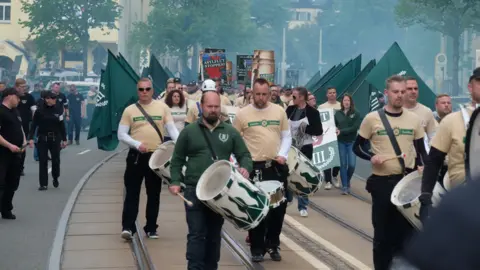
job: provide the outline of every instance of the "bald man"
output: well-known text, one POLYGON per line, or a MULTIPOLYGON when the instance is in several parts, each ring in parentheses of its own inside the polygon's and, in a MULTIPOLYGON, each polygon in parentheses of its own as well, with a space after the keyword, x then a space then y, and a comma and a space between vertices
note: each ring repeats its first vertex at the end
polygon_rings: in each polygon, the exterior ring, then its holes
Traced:
POLYGON ((217 160, 228 160, 233 153, 239 163, 238 172, 248 179, 253 163, 250 154, 239 132, 232 126, 220 120, 221 103, 219 93, 211 90, 202 94, 201 101, 202 117, 184 128, 178 137, 171 161, 171 184, 169 188, 171 193, 178 194, 181 190, 180 186, 182 182, 186 187, 184 191, 184 197, 192 202, 192 206, 185 205, 186 219, 188 224, 187 251, 188 269, 218 269, 218 262, 220 258, 221 242, 221 231, 224 221, 223 217, 200 202, 196 195, 196 188, 198 181, 205 170, 217 160), (182 171, 184 166, 187 166, 184 177, 182 171))

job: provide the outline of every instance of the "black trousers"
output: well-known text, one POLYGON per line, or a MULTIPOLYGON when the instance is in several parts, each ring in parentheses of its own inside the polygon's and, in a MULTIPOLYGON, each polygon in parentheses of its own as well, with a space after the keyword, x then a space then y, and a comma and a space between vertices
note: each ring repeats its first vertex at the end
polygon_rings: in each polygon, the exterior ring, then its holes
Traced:
POLYGON ((13 209, 13 198, 15 193, 19 186, 20 178, 22 170, 22 159, 21 154, 17 153, 12 153, 7 149, 1 146, 0 151, 0 210, 2 214, 6 214, 10 213, 13 209))
POLYGON ((340 169, 340 167, 335 167, 333 168, 332 168, 324 170, 325 181, 328 183, 332 183, 332 177, 334 177, 338 176, 340 169))
POLYGON ((68 140, 71 141, 72 141, 74 137, 73 134, 75 129, 75 141, 79 141, 81 128, 82 119, 80 113, 72 113, 70 116, 70 120, 68 124, 68 140))
POLYGON ((144 232, 155 232, 158 226, 157 224, 157 220, 160 204, 160 195, 162 184, 161 178, 154 173, 150 168, 148 163, 152 153, 146 153, 142 154, 136 150, 130 149, 127 156, 126 163, 126 168, 124 176, 124 183, 126 192, 124 201, 122 217, 122 224, 123 230, 130 230, 134 233, 136 233, 135 221, 136 221, 138 213, 140 194, 143 179, 145 179, 145 183, 147 196, 146 215, 146 224, 144 227, 144 232))
POLYGON ((388 270, 394 256, 402 254, 404 245, 409 239, 414 230, 410 223, 404 217, 391 202, 391 195, 393 190, 396 185, 403 177, 403 175, 382 176, 371 175, 367 180, 366 190, 371 194, 372 200, 372 222, 374 230, 373 249, 373 260, 375 270, 388 270))
MULTIPOLYGON (((277 248, 280 244, 280 237, 287 206, 287 202, 285 201, 279 206, 270 210, 266 218, 255 228, 249 231, 250 249, 252 255, 263 255, 270 248, 277 248)), ((261 172, 261 177, 260 181, 267 180, 276 180, 283 183, 285 190, 287 190, 288 165, 282 165, 272 162, 272 166, 268 168, 265 167, 265 162, 254 162, 254 169, 250 176, 252 180, 255 176, 256 169, 261 172)))
POLYGON ((189 206, 185 203, 186 220, 188 225, 187 246, 186 257, 188 261, 188 270, 214 270, 218 269, 218 263, 220 259, 221 249, 221 230, 224 223, 223 217, 204 205, 196 196, 196 187, 187 187, 184 191, 184 196, 193 203, 193 206, 189 206))
POLYGON ((50 152, 52 165, 52 175, 53 179, 58 179, 60 175, 60 161, 61 139, 59 136, 52 135, 48 136, 49 135, 38 134, 38 140, 37 145, 39 161, 39 186, 48 186, 48 152, 50 152))

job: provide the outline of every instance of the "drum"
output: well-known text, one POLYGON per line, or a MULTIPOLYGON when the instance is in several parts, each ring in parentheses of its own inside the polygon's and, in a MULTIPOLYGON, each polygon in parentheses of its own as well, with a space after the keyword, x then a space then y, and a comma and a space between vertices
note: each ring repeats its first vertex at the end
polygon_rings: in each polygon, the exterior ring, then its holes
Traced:
POLYGON ((265 192, 269 197, 270 203, 270 208, 275 208, 279 206, 286 200, 285 195, 284 188, 282 183, 278 181, 263 181, 259 182, 256 182, 255 185, 265 192))
POLYGON ((153 153, 149 160, 149 167, 160 177, 170 182, 171 179, 170 174, 170 160, 173 154, 175 145, 174 141, 167 141, 160 145, 158 149, 153 153))
POLYGON ((308 158, 295 147, 291 147, 289 151, 287 162, 289 170, 288 183, 288 188, 292 191, 299 196, 305 197, 313 194, 319 190, 322 186, 324 177, 323 172, 318 169, 308 158))
POLYGON ((267 215, 270 208, 270 204, 269 195, 241 175, 229 161, 221 160, 210 165, 200 178, 196 188, 196 194, 199 200, 203 202, 208 207, 222 216, 233 224, 238 230, 249 230, 255 228, 267 215))
MULTIPOLYGON (((421 189, 422 175, 419 174, 418 171, 414 171, 403 178, 395 187, 392 193, 391 197, 391 201, 409 222, 416 228, 420 230, 422 228, 422 224, 419 216, 420 206, 419 196, 421 195, 421 189)), ((441 186, 438 182, 435 185, 432 196, 432 200, 433 206, 437 206, 440 202, 442 195, 446 192, 441 186)))
POLYGON ((480 111, 480 107, 474 110, 471 116, 466 134, 465 145, 465 158, 466 182, 476 178, 480 176, 480 168, 475 160, 480 157, 480 119, 479 115, 480 111))

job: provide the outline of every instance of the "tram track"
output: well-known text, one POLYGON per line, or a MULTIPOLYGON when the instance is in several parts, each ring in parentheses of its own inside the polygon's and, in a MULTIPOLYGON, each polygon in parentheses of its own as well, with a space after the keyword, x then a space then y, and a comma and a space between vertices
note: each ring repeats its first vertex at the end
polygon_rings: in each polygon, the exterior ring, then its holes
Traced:
POLYGON ((249 253, 225 228, 222 228, 222 230, 221 234, 222 240, 226 245, 227 247, 238 260, 244 265, 247 270, 263 270, 265 269, 261 264, 252 262, 249 253))

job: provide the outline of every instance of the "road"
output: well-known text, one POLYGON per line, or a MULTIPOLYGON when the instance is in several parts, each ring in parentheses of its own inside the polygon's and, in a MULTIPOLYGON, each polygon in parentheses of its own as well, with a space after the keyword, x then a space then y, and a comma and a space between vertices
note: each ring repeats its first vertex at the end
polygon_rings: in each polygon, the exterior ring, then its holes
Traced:
POLYGON ((13 212, 17 216, 16 220, 0 220, 0 234, 2 238, 0 249, 0 270, 43 270, 47 268, 51 248, 59 218, 70 195, 77 183, 90 168, 112 153, 97 150, 96 139, 86 141, 87 133, 81 133, 81 145, 72 145, 63 150, 61 154, 61 175, 59 179, 60 185, 58 189, 53 188, 51 184, 51 175, 49 175, 49 191, 38 191, 38 162, 33 161, 33 149, 27 148, 27 157, 24 175, 21 180, 19 189, 15 195, 13 212))

